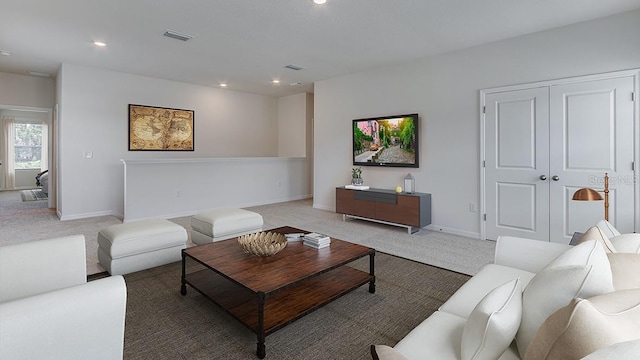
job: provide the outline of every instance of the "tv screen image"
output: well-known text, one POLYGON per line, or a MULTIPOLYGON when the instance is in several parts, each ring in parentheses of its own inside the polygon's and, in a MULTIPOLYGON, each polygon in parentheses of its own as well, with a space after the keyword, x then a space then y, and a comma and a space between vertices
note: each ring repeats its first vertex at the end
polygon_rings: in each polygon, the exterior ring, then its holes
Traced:
POLYGON ((419 167, 419 147, 418 114, 408 114, 353 120, 353 134, 352 139, 353 165, 370 166, 419 167))

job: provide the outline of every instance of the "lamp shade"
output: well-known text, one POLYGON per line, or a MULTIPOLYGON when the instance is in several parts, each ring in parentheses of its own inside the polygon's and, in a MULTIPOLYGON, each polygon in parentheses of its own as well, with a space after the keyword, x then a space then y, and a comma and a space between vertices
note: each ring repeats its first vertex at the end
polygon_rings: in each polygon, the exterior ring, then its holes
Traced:
POLYGON ((604 200, 600 193, 597 191, 593 189, 589 188, 582 188, 578 190, 573 194, 572 200, 585 201, 593 201, 604 200))

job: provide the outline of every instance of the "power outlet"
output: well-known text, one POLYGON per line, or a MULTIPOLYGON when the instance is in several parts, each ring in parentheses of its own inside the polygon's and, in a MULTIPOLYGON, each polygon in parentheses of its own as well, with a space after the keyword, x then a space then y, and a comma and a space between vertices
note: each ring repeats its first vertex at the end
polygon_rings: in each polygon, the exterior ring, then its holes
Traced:
POLYGON ((471 212, 475 212, 473 213, 477 212, 477 204, 475 203, 469 203, 469 211, 471 212))

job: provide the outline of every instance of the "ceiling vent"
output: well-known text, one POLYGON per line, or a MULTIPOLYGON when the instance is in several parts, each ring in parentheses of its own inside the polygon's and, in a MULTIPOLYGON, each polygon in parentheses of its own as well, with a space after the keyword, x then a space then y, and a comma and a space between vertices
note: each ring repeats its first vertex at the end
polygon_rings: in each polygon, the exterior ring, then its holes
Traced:
POLYGON ((163 35, 167 37, 183 41, 187 41, 193 38, 193 36, 176 32, 172 30, 166 30, 164 34, 163 35))
POLYGON ((288 65, 287 65, 284 67, 292 70, 296 70, 296 71, 304 69, 305 68, 296 65, 290 64, 288 65))
POLYGON ((29 71, 28 74, 32 76, 40 77, 49 78, 51 75, 47 73, 35 71, 29 71))

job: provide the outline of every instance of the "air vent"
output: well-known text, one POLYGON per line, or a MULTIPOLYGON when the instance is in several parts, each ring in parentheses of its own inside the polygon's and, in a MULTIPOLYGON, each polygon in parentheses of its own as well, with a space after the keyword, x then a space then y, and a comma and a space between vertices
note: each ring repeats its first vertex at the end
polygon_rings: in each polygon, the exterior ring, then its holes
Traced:
POLYGON ((290 64, 284 67, 292 70, 296 70, 296 71, 304 69, 305 68, 296 65, 290 64))
POLYGON ((193 36, 185 34, 183 34, 170 30, 166 30, 164 34, 163 33, 164 36, 183 41, 187 41, 193 38, 193 36))
POLYGON ((51 75, 47 73, 35 71, 28 71, 29 75, 39 77, 49 78, 51 75))

